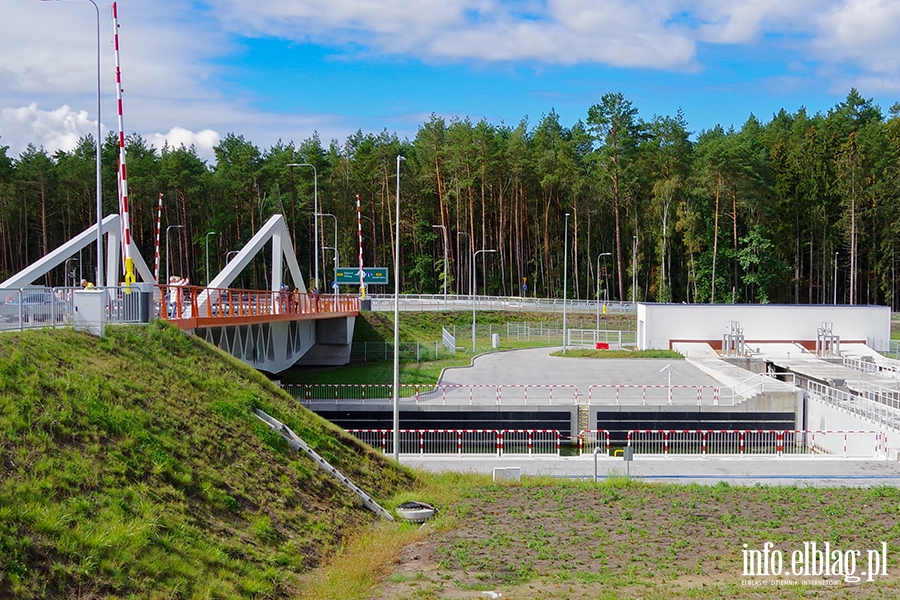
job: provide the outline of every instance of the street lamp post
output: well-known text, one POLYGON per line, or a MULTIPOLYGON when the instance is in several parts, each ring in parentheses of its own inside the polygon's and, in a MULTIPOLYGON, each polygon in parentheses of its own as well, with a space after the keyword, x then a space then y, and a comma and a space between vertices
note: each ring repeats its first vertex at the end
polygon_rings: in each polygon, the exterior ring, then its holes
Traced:
POLYGON ((393 426, 394 458, 399 462, 399 311, 400 263, 399 259, 400 251, 400 162, 406 160, 404 156, 398 155, 396 161, 396 194, 395 227, 394 302, 394 332, 393 343, 394 347, 393 366, 393 426))
POLYGON ((226 253, 226 263, 227 265, 230 261, 230 257, 239 253, 241 251, 239 250, 234 250, 226 253))
POLYGON ((206 282, 208 286, 210 280, 209 257, 209 248, 208 244, 210 235, 217 235, 217 232, 207 232, 205 236, 206 266, 206 282))
POLYGON ((600 326, 600 262, 600 258, 604 256, 611 256, 611 253, 605 252, 601 253, 597 256, 597 269, 596 273, 597 285, 596 283, 597 291, 597 329, 599 332, 600 326))
POLYGON ((472 349, 473 355, 476 351, 476 302, 474 293, 475 287, 475 260, 478 253, 496 253, 496 249, 482 249, 473 253, 472 258, 471 280, 472 286, 472 293, 473 309, 472 318, 473 316, 472 325, 472 349))
MULTIPOLYGON (((330 217, 334 219, 334 246, 330 248, 334 249, 334 282, 337 282, 337 271, 339 267, 337 244, 337 236, 338 232, 336 215, 328 213, 317 213, 317 217, 330 217)), ((334 294, 338 294, 338 289, 336 285, 333 284, 334 294)), ((330 247, 324 247, 327 249, 330 247)))
POLYGON ((445 226, 441 225, 432 225, 432 228, 438 228, 442 230, 442 236, 444 244, 444 286, 443 284, 444 292, 444 302, 446 307, 447 297, 448 259, 448 252, 447 245, 446 230, 445 226))
POLYGON ((170 265, 169 242, 169 233, 172 228, 184 228, 184 226, 179 224, 168 226, 166 230, 166 281, 168 285, 170 278, 170 265))
POLYGON ((314 275, 313 288, 319 289, 319 280, 318 229, 318 216, 317 183, 317 170, 315 166, 309 163, 288 163, 286 167, 311 167, 314 172, 314 262, 314 275))
POLYGON ((562 329, 563 339, 563 353, 565 356, 567 349, 567 342, 566 338, 567 328, 567 275, 568 253, 568 224, 570 213, 565 213, 564 242, 564 266, 563 289, 563 325, 562 329))
MULTIPOLYGON (((94 6, 96 14, 97 75, 96 111, 97 117, 97 133, 95 157, 96 167, 96 225, 97 229, 96 242, 97 261, 96 274, 96 285, 99 287, 104 285, 103 278, 104 269, 103 262, 102 217, 101 159, 102 132, 101 117, 101 46, 100 23, 100 13, 98 5, 92 0, 86 0, 94 6)), ((61 0, 48 0, 52 2, 61 0)))

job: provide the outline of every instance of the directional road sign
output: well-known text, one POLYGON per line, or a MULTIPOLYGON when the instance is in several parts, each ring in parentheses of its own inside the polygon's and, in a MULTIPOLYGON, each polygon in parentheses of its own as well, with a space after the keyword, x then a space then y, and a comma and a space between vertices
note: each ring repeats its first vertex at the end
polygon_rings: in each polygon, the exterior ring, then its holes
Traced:
MULTIPOLYGON (((366 285, 377 284, 388 284, 388 268, 369 267, 364 269, 364 282, 366 285)), ((360 283, 359 269, 355 267, 351 268, 347 267, 337 268, 336 277, 337 283, 351 285, 360 283)))

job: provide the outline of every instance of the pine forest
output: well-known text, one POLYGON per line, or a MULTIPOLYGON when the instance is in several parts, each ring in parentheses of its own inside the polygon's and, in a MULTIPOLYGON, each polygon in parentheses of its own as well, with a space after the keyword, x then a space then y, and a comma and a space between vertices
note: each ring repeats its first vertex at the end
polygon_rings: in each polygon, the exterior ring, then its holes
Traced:
MULTIPOLYGON (((137 247, 152 269, 156 241, 158 195, 163 194, 161 251, 172 272, 201 284, 218 271, 273 214, 284 214, 305 278, 312 272, 314 199, 318 199, 321 286, 331 286, 335 250, 341 266, 358 266, 357 194, 359 198, 364 266, 392 267, 399 250, 402 293, 444 293, 468 295, 473 282, 479 295, 562 297, 564 284, 568 298, 701 303, 841 303, 897 305, 896 268, 900 242, 900 102, 887 113, 853 90, 825 114, 781 110, 766 122, 750 114, 741 127, 692 131, 682 114, 646 117, 620 93, 606 93, 576 124, 564 125, 555 111, 512 125, 430 116, 411 141, 390 133, 358 133, 324 147, 318 134, 297 144, 281 142, 262 150, 238 133, 228 133, 215 148, 214 165, 200 158, 194 148, 153 148, 137 134, 126 139, 132 236, 137 247), (400 188, 400 248, 394 241, 398 163, 400 188)), ((0 145, 0 280, 9 277, 95 223, 95 139, 86 135, 73 151, 50 154, 31 145, 16 158, 0 145)), ((118 212, 116 181, 118 143, 113 133, 102 146, 102 190, 105 215, 118 212)), ((260 253, 235 285, 266 289, 269 253, 260 253)), ((96 261, 93 248, 84 248, 74 265, 89 278, 96 261)), ((61 286, 67 279, 61 266, 38 284, 61 286)), ((369 291, 392 293, 391 285, 369 291)), ((356 287, 342 286, 343 293, 356 293, 356 287)))

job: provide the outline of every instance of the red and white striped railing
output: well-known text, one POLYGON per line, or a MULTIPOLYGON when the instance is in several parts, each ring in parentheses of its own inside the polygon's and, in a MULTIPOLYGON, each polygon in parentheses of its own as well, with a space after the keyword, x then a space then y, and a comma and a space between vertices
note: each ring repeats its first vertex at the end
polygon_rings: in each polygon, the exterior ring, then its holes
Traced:
POLYGON ((588 389, 588 400, 591 405, 657 405, 670 404, 685 405, 690 404, 715 406, 720 404, 720 388, 715 386, 673 385, 633 385, 593 384, 588 389))
POLYGON ((586 429, 579 432, 578 439, 578 447, 579 455, 584 454, 592 454, 596 448, 604 448, 606 453, 609 454, 611 443, 609 432, 606 430, 593 429, 595 430, 586 429))
POLYGON ((631 430, 627 432, 626 445, 633 448, 636 453, 647 454, 678 455, 696 454, 705 455, 713 454, 722 455, 803 455, 808 456, 885 458, 887 451, 887 438, 885 432, 875 431, 826 430, 674 430, 631 430))
MULTIPOLYGON (((501 456, 505 454, 550 455, 559 455, 561 447, 561 435, 558 430, 548 429, 511 429, 507 430, 483 429, 400 429, 399 434, 399 448, 401 453, 408 454, 470 455, 480 454, 501 456)), ((387 453, 393 452, 393 429, 348 429, 347 431, 362 441, 387 453)))

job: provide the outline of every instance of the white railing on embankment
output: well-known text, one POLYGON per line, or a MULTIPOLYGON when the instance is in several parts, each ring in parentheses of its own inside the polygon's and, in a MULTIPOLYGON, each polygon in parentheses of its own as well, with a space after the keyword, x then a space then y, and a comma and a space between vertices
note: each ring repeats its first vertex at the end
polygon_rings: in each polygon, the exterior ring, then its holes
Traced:
POLYGON ((893 405, 893 401, 883 402, 884 398, 873 398, 853 394, 849 391, 832 387, 809 380, 807 387, 808 393, 815 399, 828 405, 836 407, 863 418, 877 425, 896 430, 900 429, 900 408, 893 405))

